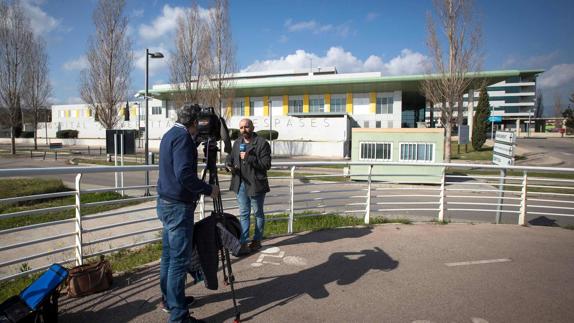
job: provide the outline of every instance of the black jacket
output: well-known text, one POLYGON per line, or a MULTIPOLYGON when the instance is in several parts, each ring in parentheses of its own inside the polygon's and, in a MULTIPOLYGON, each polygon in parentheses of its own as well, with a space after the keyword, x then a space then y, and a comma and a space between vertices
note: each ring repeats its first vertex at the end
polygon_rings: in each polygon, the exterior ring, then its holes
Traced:
POLYGON ((213 290, 218 288, 217 270, 218 270, 219 251, 222 247, 228 249, 233 255, 237 256, 241 246, 239 242, 241 227, 239 220, 233 215, 224 212, 225 222, 225 227, 223 224, 223 218, 213 214, 199 221, 194 225, 192 258, 188 266, 188 271, 194 278, 199 275, 196 272, 201 271, 199 276, 203 276, 206 288, 213 290))
POLYGON ((248 155, 243 161, 240 158, 239 145, 244 142, 243 138, 239 138, 234 142, 231 154, 228 155, 226 163, 232 170, 232 177, 229 190, 239 193, 240 180, 244 182, 249 196, 253 196, 270 191, 267 175, 267 170, 271 169, 271 151, 269 143, 263 138, 254 133, 249 147, 247 151, 248 155))

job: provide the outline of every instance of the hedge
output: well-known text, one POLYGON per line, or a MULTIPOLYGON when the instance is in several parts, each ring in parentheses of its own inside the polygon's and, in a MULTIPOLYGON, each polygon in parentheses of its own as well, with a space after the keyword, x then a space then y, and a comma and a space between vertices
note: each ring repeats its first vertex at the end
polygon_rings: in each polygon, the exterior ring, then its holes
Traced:
POLYGON ((69 138, 78 138, 78 130, 59 130, 61 131, 57 131, 56 136, 58 138, 64 139, 69 138))

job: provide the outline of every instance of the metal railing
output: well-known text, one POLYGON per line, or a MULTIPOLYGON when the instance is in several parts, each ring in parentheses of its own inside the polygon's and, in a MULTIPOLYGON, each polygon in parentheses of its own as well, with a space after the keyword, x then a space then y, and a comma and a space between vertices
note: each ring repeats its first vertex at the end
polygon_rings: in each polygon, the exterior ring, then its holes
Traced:
MULTIPOLYGON (((378 171, 378 167, 398 166, 405 167, 421 167, 420 164, 357 162, 279 162, 272 165, 276 176, 269 176, 271 191, 266 197, 266 214, 270 215, 267 221, 287 221, 286 231, 291 234, 298 218, 329 214, 362 217, 366 225, 375 217, 404 218, 414 221, 459 221, 527 224, 528 220, 545 219, 549 221, 574 217, 574 179, 570 179, 574 169, 541 167, 462 164, 424 164, 424 167, 438 168, 437 175, 402 180, 394 174, 386 175, 378 171), (314 174, 323 166, 337 166, 342 168, 329 169, 330 174, 314 174), (354 171, 353 167, 362 167, 360 171, 354 171)), ((155 195, 144 196, 146 185, 135 185, 122 187, 84 188, 81 180, 89 174, 106 174, 118 172, 157 172, 158 166, 102 167, 76 167, 0 169, 0 177, 60 175, 75 174, 74 191, 5 198, 0 199, 0 204, 12 204, 28 201, 74 196, 74 204, 0 214, 0 221, 25 216, 32 217, 57 211, 74 210, 74 218, 10 228, 0 231, 0 282, 46 269, 52 262, 82 264, 86 258, 160 241, 161 224, 155 214, 155 195), (132 196, 119 200, 83 203, 81 198, 84 193, 113 192, 133 192, 132 196), (113 204, 151 202, 88 215, 81 213, 85 208, 113 204)), ((222 198, 226 210, 236 214, 237 207, 234 194, 225 190, 228 180, 227 176, 221 176, 222 198)), ((198 218, 202 218, 212 209, 210 201, 202 198, 196 210, 198 218)))

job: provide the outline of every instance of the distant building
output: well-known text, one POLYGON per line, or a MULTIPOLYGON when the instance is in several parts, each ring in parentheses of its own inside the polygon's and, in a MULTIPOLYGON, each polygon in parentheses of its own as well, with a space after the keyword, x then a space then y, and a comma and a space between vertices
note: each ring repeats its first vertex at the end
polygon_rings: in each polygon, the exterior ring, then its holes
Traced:
MULTIPOLYGON (((238 73, 231 77, 234 98, 226 102, 223 111, 230 128, 237 128, 240 119, 247 117, 254 119, 256 130, 271 129, 279 131, 279 138, 272 144, 276 155, 308 155, 338 157, 351 156, 352 128, 412 128, 438 125, 439 112, 431 111, 430 104, 420 92, 421 84, 426 75, 384 76, 380 73, 337 73, 336 68, 316 68, 311 71, 283 71, 248 73, 238 73)), ((479 86, 485 81, 492 86, 488 89, 493 93, 491 103, 497 113, 501 113, 505 116, 528 113, 529 103, 535 92, 536 76, 543 71, 529 71, 509 70, 483 72, 472 75, 473 81, 471 85, 475 107, 477 102, 479 86), (511 86, 508 80, 515 80, 511 86)), ((178 91, 173 85, 154 85, 148 93, 154 98, 149 101, 149 128, 150 148, 158 147, 161 137, 173 124, 176 118, 174 96, 178 91)), ((79 138, 105 138, 105 132, 94 120, 93 116, 87 114, 85 105, 53 106, 51 129, 79 129, 79 138)), ((122 123, 121 128, 144 130, 143 104, 134 103, 131 108, 130 120, 122 123)))

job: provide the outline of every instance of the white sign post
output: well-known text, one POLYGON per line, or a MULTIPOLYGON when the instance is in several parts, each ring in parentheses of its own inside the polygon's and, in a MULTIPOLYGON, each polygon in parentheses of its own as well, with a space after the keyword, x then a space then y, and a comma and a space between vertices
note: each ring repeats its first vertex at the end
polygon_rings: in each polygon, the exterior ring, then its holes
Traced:
MULTIPOLYGON (((502 166, 509 166, 514 164, 514 157, 516 137, 515 132, 510 132, 496 131, 495 142, 493 149, 493 163, 502 166)), ((506 169, 500 169, 500 176, 499 189, 496 218, 496 224, 500 223, 504 193, 504 185, 506 173, 506 169)))

